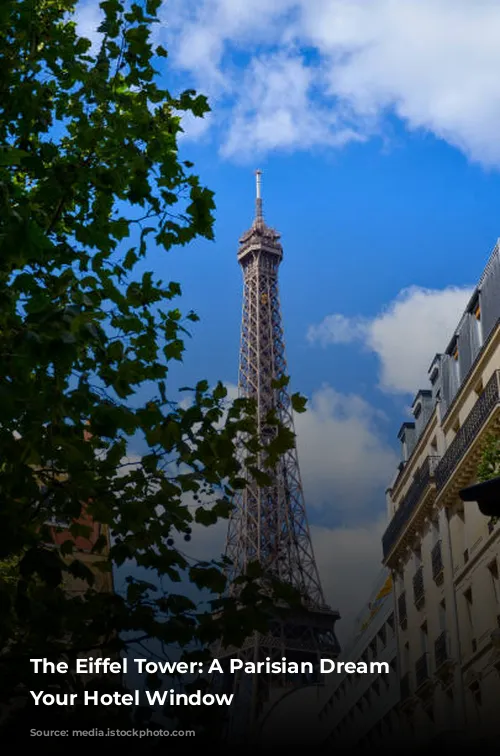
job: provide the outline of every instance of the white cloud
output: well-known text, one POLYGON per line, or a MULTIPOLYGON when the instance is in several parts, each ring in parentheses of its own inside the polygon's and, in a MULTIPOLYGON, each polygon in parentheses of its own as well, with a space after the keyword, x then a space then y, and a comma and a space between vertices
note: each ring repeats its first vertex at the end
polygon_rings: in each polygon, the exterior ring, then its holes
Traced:
POLYGON ((196 84, 217 100, 217 106, 228 111, 228 131, 223 139, 225 155, 250 154, 249 138, 253 149, 262 152, 281 147, 309 148, 314 145, 340 145, 353 138, 362 138, 377 133, 386 113, 394 113, 411 129, 424 129, 458 147, 472 159, 488 165, 500 165, 500 138, 497 126, 500 114, 496 71, 500 62, 500 7, 497 0, 375 0, 266 0, 169 0, 164 3, 162 13, 173 65, 191 74, 196 84), (277 88, 281 97, 272 120, 268 102, 277 88), (259 92, 262 106, 254 99, 259 92))
POLYGON ((386 527, 385 517, 369 520, 358 526, 349 528, 323 528, 312 526, 311 533, 316 559, 322 582, 325 599, 330 606, 339 610, 341 618, 337 626, 339 641, 343 644, 351 637, 355 621, 368 598, 374 582, 382 567, 381 537, 386 527))
POLYGON ((98 51, 102 36, 96 31, 102 22, 103 14, 98 3, 88 0, 82 0, 77 7, 76 21, 77 23, 77 33, 81 36, 92 41, 92 47, 90 52, 94 54, 98 51))
POLYGON ((303 58, 296 54, 278 53, 253 59, 246 72, 242 84, 244 95, 234 107, 225 143, 222 148, 223 156, 245 160, 254 156, 255 152, 262 154, 277 148, 286 149, 305 149, 321 144, 332 146, 340 146, 354 140, 362 140, 361 136, 342 123, 336 111, 317 104, 312 105, 313 92, 317 85, 318 71, 306 64, 303 58))
POLYGON ((208 135, 213 119, 213 114, 209 112, 202 117, 195 116, 190 112, 189 111, 181 113, 181 119, 182 132, 178 135, 179 143, 183 140, 190 141, 199 141, 207 135, 208 135))
POLYGON ((452 287, 441 290, 431 290, 418 287, 411 287, 402 291, 394 301, 382 312, 372 319, 362 318, 349 319, 341 315, 329 315, 319 324, 310 328, 308 335, 309 341, 327 344, 348 343, 358 341, 378 356, 380 363, 380 389, 395 393, 412 393, 428 385, 427 371, 435 354, 444 351, 457 325, 473 289, 452 287))
POLYGON ((306 502, 310 510, 319 510, 324 522, 340 516, 348 523, 358 518, 361 511, 378 497, 383 508, 385 488, 399 461, 395 453, 380 437, 376 423, 382 419, 379 413, 359 396, 341 394, 327 385, 312 396, 307 412, 296 417, 297 442, 306 502))
POLYGON ((325 317, 321 323, 310 327, 308 333, 308 339, 312 342, 318 342, 324 346, 335 344, 349 344, 355 341, 365 339, 370 322, 362 318, 349 318, 341 314, 333 314, 325 317))

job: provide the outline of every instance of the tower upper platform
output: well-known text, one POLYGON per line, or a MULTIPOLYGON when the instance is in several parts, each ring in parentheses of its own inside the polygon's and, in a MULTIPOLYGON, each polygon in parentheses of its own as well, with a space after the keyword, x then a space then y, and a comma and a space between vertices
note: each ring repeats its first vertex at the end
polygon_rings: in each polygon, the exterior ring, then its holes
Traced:
POLYGON ((263 215, 263 207, 261 193, 261 179, 262 171, 256 170, 256 208, 254 221, 250 229, 242 235, 239 241, 240 247, 238 253, 238 261, 243 262, 252 252, 263 251, 278 257, 280 262, 283 256, 283 250, 280 240, 281 236, 277 231, 269 227, 265 222, 263 215))

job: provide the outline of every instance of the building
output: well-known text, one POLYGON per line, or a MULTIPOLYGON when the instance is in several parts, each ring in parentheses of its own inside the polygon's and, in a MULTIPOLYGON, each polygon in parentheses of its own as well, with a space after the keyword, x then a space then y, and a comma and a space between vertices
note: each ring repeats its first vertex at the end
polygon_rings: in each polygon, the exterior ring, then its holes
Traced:
POLYGON ((324 745, 332 747, 332 752, 339 748, 349 750, 372 749, 382 744, 387 747, 398 734, 400 725, 398 709, 400 690, 397 666, 397 637, 391 575, 385 568, 378 578, 367 606, 358 619, 355 637, 339 656, 339 661, 354 662, 364 662, 368 665, 373 662, 386 662, 389 666, 389 673, 376 671, 366 674, 334 673, 324 678, 325 686, 323 690, 319 716, 319 727, 324 745))
POLYGON ((435 738, 463 736, 487 738, 499 733, 498 702, 500 698, 500 649, 495 646, 500 619, 500 526, 480 513, 477 503, 463 505, 459 496, 460 489, 476 481, 477 467, 490 433, 500 435, 500 240, 496 246, 444 353, 429 357, 429 385, 416 394, 412 407, 413 421, 403 423, 399 435, 403 459, 386 496, 390 521, 383 538, 384 564, 391 570, 394 582, 401 674, 401 710, 407 731, 415 743, 423 744, 435 738))
MULTIPOLYGON (((65 558, 65 562, 69 563, 76 558, 92 571, 95 581, 92 588, 100 592, 109 593, 114 592, 113 581, 113 575, 111 571, 102 571, 96 566, 108 557, 111 544, 108 526, 96 522, 83 508, 82 514, 77 523, 82 526, 89 529, 88 537, 80 536, 72 537, 68 523, 58 523, 51 520, 53 545, 59 548, 65 541, 72 540, 74 545, 74 550, 70 556, 65 558), (95 545, 104 540, 104 547, 100 552, 95 550, 95 545)), ((63 579, 63 586, 68 595, 84 594, 89 588, 86 581, 72 576, 67 572, 63 579)))

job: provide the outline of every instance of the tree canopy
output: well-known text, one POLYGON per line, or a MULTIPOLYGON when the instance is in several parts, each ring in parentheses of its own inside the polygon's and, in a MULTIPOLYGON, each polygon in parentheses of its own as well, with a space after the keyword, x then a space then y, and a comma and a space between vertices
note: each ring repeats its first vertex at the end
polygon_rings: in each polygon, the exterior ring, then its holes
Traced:
MULTIPOLYGON (((91 589, 96 576, 73 553, 73 540, 56 549, 49 522, 68 523, 73 537, 88 537, 88 526, 80 521, 83 510, 111 531, 111 550, 103 551, 107 540, 102 536, 94 547, 104 572, 131 560, 180 585, 184 580, 218 594, 226 587, 222 563, 191 563, 177 544, 192 533, 193 522, 208 526, 230 513, 233 493, 244 485, 236 448, 244 437, 248 464, 256 466, 260 451, 251 401, 240 399, 228 404, 226 387, 201 380, 191 388, 189 407, 179 402, 169 376, 171 364, 182 360, 187 332, 198 316, 179 309, 180 283, 156 281, 151 272, 139 273, 152 246, 169 253, 199 237, 213 239, 214 197, 178 153, 178 139, 186 112, 202 118, 209 108, 205 98, 190 90, 175 95, 164 85, 167 52, 151 40, 160 0, 124 4, 116 0, 100 2, 103 18, 97 50, 76 31, 76 0, 4 0, 0 5, 0 419, 0 695, 3 702, 34 685, 29 658, 68 656, 100 646, 119 651, 131 636, 199 648, 219 637, 238 642, 260 621, 255 614, 256 587, 251 579, 240 600, 249 605, 238 612, 229 599, 219 599, 219 620, 180 592, 164 594, 146 582, 131 578, 125 595, 105 595, 91 589), (81 596, 66 595, 63 585, 65 573, 84 580, 90 588, 81 596), (138 438, 148 450, 130 463, 138 438)), ((281 429, 265 452, 270 468, 294 440, 281 429)), ((299 397, 294 398, 296 409, 304 408, 299 397)))

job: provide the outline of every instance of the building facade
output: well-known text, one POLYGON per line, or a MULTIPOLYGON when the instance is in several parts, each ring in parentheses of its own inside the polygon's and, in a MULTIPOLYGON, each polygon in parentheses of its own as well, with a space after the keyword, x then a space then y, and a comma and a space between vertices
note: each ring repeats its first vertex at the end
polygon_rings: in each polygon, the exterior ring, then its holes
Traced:
POLYGON ((416 743, 425 743, 433 739, 462 736, 488 738, 499 734, 500 654, 497 641, 500 618, 500 525, 482 515, 476 503, 463 505, 458 491, 476 481, 478 464, 490 436, 500 436, 500 241, 496 244, 480 280, 444 352, 435 356, 429 368, 429 385, 417 393, 412 407, 413 421, 403 423, 399 434, 403 459, 387 494, 389 523, 383 538, 384 564, 393 574, 401 679, 401 724, 416 743))
POLYGON ((394 601, 391 575, 385 568, 379 578, 365 610, 359 617, 358 630, 351 644, 345 648, 339 657, 339 661, 354 662, 386 662, 389 666, 389 673, 375 671, 367 674, 332 673, 333 683, 326 675, 319 715, 319 727, 323 744, 334 751, 339 748, 343 749, 370 750, 382 745, 386 748, 400 732, 400 715, 398 709, 400 698, 399 677, 397 667, 397 636, 394 601))

